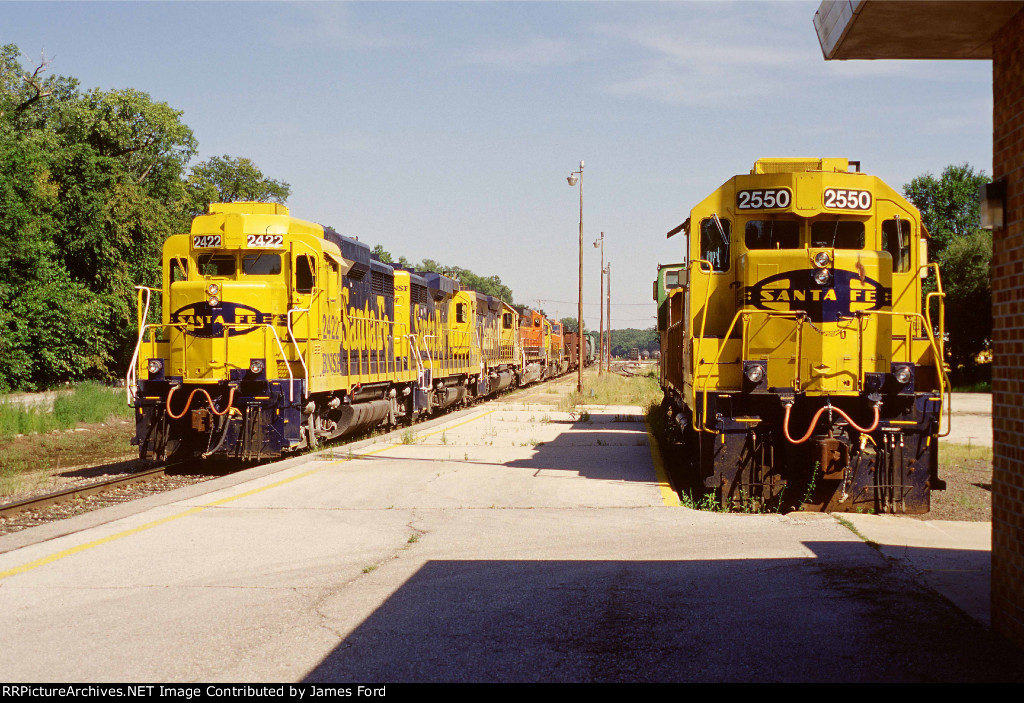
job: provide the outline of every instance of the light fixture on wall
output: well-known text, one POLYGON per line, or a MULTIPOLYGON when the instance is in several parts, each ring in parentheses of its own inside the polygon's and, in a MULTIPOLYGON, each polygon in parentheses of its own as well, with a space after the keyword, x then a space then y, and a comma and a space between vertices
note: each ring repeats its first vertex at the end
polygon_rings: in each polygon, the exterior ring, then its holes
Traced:
POLYGON ((1001 229, 1005 228, 1006 199, 1007 183, 1004 178, 996 181, 980 185, 979 191, 981 222, 981 227, 986 230, 1001 229))

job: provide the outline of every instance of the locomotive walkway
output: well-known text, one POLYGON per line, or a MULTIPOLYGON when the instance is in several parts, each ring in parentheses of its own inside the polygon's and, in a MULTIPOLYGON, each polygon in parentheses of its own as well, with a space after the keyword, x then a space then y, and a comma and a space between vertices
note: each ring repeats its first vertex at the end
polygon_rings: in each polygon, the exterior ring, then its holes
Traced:
MULTIPOLYGON (((984 546, 924 538, 917 549, 873 548, 829 515, 728 515, 680 509, 660 479, 638 408, 590 409, 590 416, 558 412, 535 390, 369 442, 253 469, 180 490, 0 538, 0 630, 6 634, 0 665, 4 681, 636 681, 823 680, 828 681, 1021 680, 1020 655, 994 639, 986 627, 925 586, 919 567, 971 577, 959 567, 985 554, 984 546)), ((867 536, 886 519, 855 523, 867 536)))

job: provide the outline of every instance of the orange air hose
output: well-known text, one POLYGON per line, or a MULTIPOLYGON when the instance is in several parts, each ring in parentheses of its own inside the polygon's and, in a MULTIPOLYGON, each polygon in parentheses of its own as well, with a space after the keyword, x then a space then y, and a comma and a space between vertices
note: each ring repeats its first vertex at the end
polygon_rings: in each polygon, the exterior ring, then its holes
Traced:
POLYGON ((173 419, 179 419, 184 416, 190 407, 194 396, 197 392, 201 392, 205 396, 213 414, 218 416, 222 416, 228 412, 232 407, 235 388, 231 386, 226 407, 223 411, 217 411, 210 395, 205 389, 201 388, 194 389, 189 395, 184 408, 181 413, 176 415, 172 412, 170 407, 171 399, 178 387, 173 387, 168 394, 166 404, 166 413, 173 419))
POLYGON ((808 440, 813 432, 822 413, 830 408, 844 418, 855 430, 864 434, 868 434, 874 431, 878 426, 880 419, 880 411, 878 403, 874 405, 874 417, 873 422, 870 427, 866 428, 861 427, 846 413, 842 409, 832 406, 826 406, 819 409, 814 416, 805 435, 796 441, 792 438, 789 431, 789 425, 792 403, 787 403, 785 410, 784 423, 783 428, 785 437, 791 444, 800 444, 808 440))

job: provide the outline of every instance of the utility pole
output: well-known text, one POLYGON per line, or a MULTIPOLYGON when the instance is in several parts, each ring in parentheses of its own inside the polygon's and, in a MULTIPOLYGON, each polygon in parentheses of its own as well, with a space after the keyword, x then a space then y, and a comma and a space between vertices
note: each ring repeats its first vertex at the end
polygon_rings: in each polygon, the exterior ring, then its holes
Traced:
MULTIPOLYGON (((604 234, 602 230, 600 239, 594 242, 595 248, 599 247, 601 251, 601 255, 600 282, 601 288, 599 296, 599 351, 598 355, 599 365, 599 376, 603 374, 604 364, 604 280, 604 234)), ((580 335, 582 341, 582 329, 580 335)))
POLYGON ((607 301, 606 305, 607 311, 607 328, 608 340, 606 345, 607 361, 607 370, 610 374, 611 352, 611 319, 610 315, 611 311, 610 293, 611 285, 611 265, 609 260, 607 267, 607 276, 608 280, 607 293, 607 301))

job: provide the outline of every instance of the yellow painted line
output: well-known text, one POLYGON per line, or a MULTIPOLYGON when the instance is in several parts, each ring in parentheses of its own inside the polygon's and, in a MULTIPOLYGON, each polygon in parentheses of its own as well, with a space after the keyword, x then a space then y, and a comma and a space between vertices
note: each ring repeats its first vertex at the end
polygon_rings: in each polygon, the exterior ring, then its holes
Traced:
MULTIPOLYGON (((196 514, 210 508, 222 505, 275 488, 322 471, 331 466, 364 456, 380 453, 404 445, 395 444, 365 453, 341 459, 316 469, 309 470, 264 486, 188 509, 180 513, 163 518, 96 540, 70 548, 5 571, 0 572, 0 580, 29 571, 73 555, 153 528, 187 516, 196 514)), ((496 411, 491 410, 459 423, 443 428, 422 436, 430 436, 477 420, 496 411)))
POLYGON ((23 573, 86 550, 112 542, 205 510, 209 508, 221 505, 277 487, 324 470, 326 466, 316 469, 310 470, 265 486, 236 495, 214 501, 210 503, 188 509, 180 513, 163 518, 90 542, 67 549, 0 573, 0 580, 18 574, 23 573))
POLYGON ((648 438, 650 451, 664 505, 668 507, 678 507, 680 503, 679 497, 672 488, 665 469, 663 459, 655 436, 649 423, 645 417, 645 425, 648 438))

